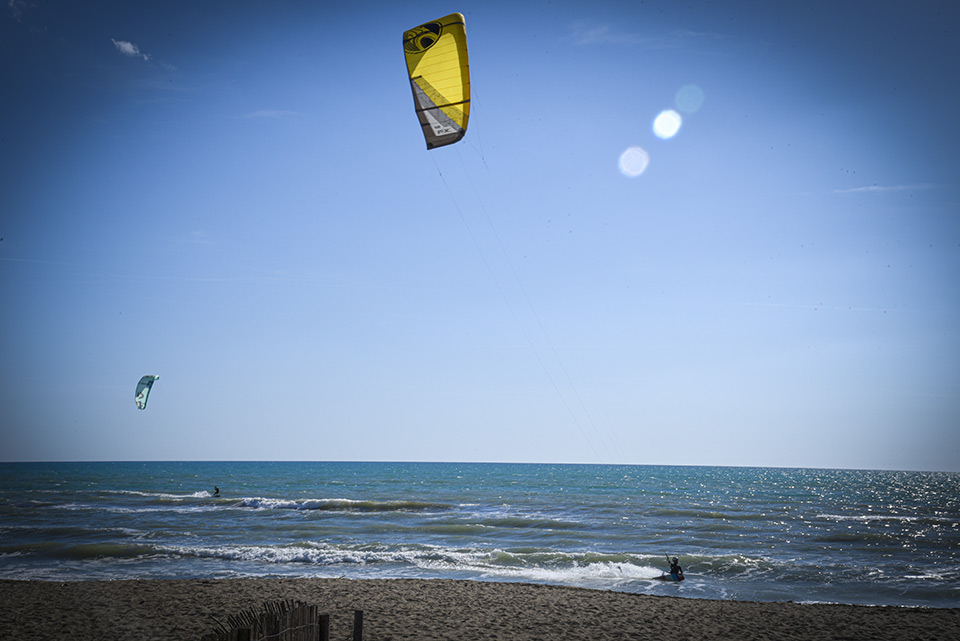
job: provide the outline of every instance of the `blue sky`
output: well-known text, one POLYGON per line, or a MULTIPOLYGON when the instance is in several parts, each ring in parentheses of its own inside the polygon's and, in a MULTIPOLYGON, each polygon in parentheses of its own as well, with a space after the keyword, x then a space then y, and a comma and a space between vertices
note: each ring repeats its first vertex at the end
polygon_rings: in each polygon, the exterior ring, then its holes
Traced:
POLYGON ((0 116, 0 460, 250 459, 514 461, 838 467, 960 471, 960 125, 957 120, 960 7, 952 2, 371 2, 90 2, 5 0, 1 21, 0 116), (456 10, 466 15, 473 90, 470 130, 457 145, 427 152, 416 120, 401 47, 402 31, 456 10), (134 386, 142 374, 160 374, 145 412, 133 404, 134 386), (655 117, 669 109, 683 119, 677 134, 663 139, 652 130, 655 117), (620 155, 640 147, 650 161, 638 176, 621 171, 620 155))

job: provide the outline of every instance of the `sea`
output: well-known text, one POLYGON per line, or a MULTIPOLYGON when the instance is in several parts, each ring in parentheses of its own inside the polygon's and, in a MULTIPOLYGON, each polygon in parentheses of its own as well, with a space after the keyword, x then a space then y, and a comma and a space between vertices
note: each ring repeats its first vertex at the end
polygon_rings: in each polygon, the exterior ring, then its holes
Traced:
POLYGON ((437 578, 562 585, 634 593, 708 599, 960 608, 960 473, 768 468, 547 464, 331 462, 60 462, 56 463, 0 463, 0 579, 81 580, 266 577, 437 578), (687 577, 682 583, 659 580, 672 556, 678 557, 687 577))

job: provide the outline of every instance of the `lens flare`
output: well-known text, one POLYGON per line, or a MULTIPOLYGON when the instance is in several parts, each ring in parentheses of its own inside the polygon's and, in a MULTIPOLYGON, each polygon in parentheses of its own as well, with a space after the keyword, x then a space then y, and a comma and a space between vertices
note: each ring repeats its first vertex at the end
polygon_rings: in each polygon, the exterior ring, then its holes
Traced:
POLYGON ((635 177, 641 175, 646 169, 649 163, 649 155, 643 148, 635 146, 627 149, 622 153, 619 159, 619 166, 621 173, 629 177, 635 177))
POLYGON ((673 110, 665 110, 656 117, 653 123, 653 133, 658 137, 665 140, 671 138, 677 134, 682 124, 682 118, 679 113, 673 110))
POLYGON ((679 89, 675 97, 675 103, 678 109, 683 112, 689 114, 697 112, 702 106, 705 100, 705 94, 698 86, 690 84, 679 89))

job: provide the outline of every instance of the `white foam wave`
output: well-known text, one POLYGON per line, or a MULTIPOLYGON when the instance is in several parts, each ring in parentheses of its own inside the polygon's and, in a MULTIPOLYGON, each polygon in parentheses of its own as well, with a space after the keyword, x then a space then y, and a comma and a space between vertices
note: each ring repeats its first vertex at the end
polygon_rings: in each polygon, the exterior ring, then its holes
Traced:
POLYGON ((158 549, 162 552, 175 555, 272 564, 306 564, 318 566, 356 565, 390 565, 417 569, 433 573, 465 573, 486 578, 582 585, 602 585, 611 586, 634 581, 648 581, 658 578, 662 573, 660 568, 628 560, 612 560, 586 561, 573 559, 568 555, 550 552, 514 553, 498 549, 458 549, 426 545, 408 548, 340 546, 314 542, 300 542, 288 545, 169 546, 158 549))
POLYGON ((209 498, 213 496, 211 492, 203 490, 185 494, 178 494, 158 492, 147 492, 132 490, 117 490, 106 492, 125 495, 138 496, 168 500, 182 500, 204 498, 209 498))
POLYGON ((567 584, 585 584, 590 583, 619 584, 624 582, 654 580, 661 576, 662 571, 658 568, 625 562, 599 562, 582 564, 577 563, 563 567, 530 566, 522 567, 510 567, 465 560, 455 563, 443 560, 434 561, 428 560, 419 564, 422 568, 446 571, 468 571, 486 578, 520 580, 528 580, 537 582, 567 584))
POLYGON ((203 547, 177 546, 167 546, 159 549, 164 552, 184 556, 281 564, 292 563, 304 563, 316 565, 361 565, 377 563, 401 563, 415 565, 421 553, 414 550, 362 549, 343 548, 329 545, 305 542, 286 546, 269 546, 247 545, 203 547))
POLYGON ((246 497, 239 500, 242 507, 257 509, 329 510, 334 511, 378 512, 401 511, 443 511, 451 507, 443 504, 406 500, 359 500, 344 498, 313 498, 291 499, 260 497, 246 497))
POLYGON ((153 506, 131 507, 114 505, 100 506, 78 503, 66 503, 61 505, 56 505, 48 506, 52 509, 81 512, 88 511, 116 514, 137 514, 166 512, 181 513, 190 513, 204 511, 207 508, 200 506, 153 506))
POLYGON ((947 578, 944 574, 940 573, 932 572, 925 572, 921 574, 907 574, 902 577, 906 579, 917 580, 943 580, 947 578))
POLYGON ((844 521, 850 521, 866 523, 873 522, 890 522, 913 523, 919 522, 936 523, 948 523, 952 524, 956 521, 949 517, 933 515, 914 516, 904 515, 866 514, 860 515, 847 515, 827 514, 826 513, 815 516, 817 518, 839 522, 844 521))
POLYGON ((348 509, 352 506, 361 504, 361 501, 346 499, 323 498, 317 499, 284 499, 261 497, 247 497, 241 499, 240 504, 244 507, 259 509, 287 509, 310 510, 335 508, 348 509))

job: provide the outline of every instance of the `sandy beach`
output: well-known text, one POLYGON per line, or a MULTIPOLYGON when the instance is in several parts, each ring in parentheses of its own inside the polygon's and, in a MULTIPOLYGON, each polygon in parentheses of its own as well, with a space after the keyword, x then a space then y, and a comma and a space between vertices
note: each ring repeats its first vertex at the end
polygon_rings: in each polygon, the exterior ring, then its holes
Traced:
POLYGON ((236 579, 228 580, 141 580, 60 582, 29 581, 0 581, 0 639, 17 641, 75 639, 197 640, 231 615, 271 601, 293 599, 316 605, 330 615, 332 640, 350 639, 354 609, 364 610, 364 639, 368 641, 423 641, 465 639, 480 641, 665 639, 831 639, 952 640, 960 638, 960 609, 937 609, 741 602, 661 597, 542 585, 444 580, 236 579))

